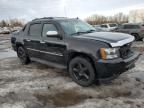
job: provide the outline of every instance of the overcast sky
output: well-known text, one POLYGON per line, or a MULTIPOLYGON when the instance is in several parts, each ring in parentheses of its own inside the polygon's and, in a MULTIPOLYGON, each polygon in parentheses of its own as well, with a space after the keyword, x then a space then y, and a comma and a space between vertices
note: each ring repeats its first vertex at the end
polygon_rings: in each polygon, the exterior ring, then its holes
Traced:
POLYGON ((123 12, 127 14, 128 14, 129 11, 133 9, 143 8, 144 6, 144 0, 0 0, 0 21, 1 19, 18 18, 23 18, 29 20, 40 17, 57 16, 77 17, 79 17, 83 19, 90 15, 95 14, 108 15, 112 15, 119 12, 123 12))

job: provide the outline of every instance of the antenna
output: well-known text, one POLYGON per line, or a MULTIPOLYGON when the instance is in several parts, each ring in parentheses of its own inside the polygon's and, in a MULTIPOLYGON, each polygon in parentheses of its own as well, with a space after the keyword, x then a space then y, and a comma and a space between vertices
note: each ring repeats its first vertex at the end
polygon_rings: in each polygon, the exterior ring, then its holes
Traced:
POLYGON ((64 6, 64 12, 66 18, 67 16, 67 12, 65 4, 64 6))
POLYGON ((67 17, 67 11, 66 4, 67 0, 61 0, 61 4, 64 10, 65 17, 67 17))

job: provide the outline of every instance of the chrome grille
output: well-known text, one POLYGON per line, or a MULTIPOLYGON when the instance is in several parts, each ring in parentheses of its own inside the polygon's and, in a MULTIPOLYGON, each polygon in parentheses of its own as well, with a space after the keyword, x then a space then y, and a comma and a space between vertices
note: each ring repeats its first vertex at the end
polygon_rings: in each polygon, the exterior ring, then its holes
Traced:
POLYGON ((123 59, 130 57, 132 54, 131 47, 131 43, 129 44, 127 44, 121 47, 120 50, 120 54, 121 58, 125 58, 123 59))

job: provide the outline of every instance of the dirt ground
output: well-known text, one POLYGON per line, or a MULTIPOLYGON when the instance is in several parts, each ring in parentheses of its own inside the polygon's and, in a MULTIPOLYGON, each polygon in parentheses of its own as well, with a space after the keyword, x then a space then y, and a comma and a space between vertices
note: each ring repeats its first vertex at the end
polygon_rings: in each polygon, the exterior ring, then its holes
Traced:
POLYGON ((136 63, 136 67, 133 69, 128 71, 113 81, 106 84, 103 83, 99 85, 94 85, 90 87, 82 87, 73 82, 66 71, 49 67, 38 63, 34 62, 28 65, 21 65, 21 64, 16 56, 16 53, 11 50, 10 43, 8 35, 2 36, 1 34, 0 39, 0 108, 57 108, 55 107, 63 108, 144 108, 144 61, 143 46, 144 46, 143 42, 136 42, 133 46, 135 50, 139 50, 142 54, 139 59, 136 63))

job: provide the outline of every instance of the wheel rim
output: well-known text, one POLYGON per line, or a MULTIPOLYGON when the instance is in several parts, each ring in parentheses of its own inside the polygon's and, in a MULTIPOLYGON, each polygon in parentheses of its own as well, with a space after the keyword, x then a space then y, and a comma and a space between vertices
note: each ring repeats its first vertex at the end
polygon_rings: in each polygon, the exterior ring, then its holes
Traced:
POLYGON ((82 63, 75 63, 72 68, 72 71, 75 78, 80 81, 89 81, 90 75, 90 73, 88 67, 86 66, 82 63))
POLYGON ((18 51, 18 57, 22 60, 20 61, 24 61, 26 56, 25 51, 21 48, 19 48, 18 51))

